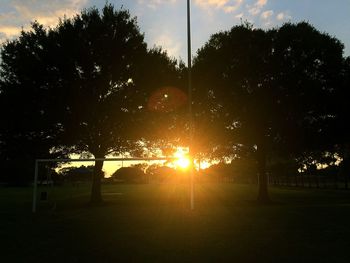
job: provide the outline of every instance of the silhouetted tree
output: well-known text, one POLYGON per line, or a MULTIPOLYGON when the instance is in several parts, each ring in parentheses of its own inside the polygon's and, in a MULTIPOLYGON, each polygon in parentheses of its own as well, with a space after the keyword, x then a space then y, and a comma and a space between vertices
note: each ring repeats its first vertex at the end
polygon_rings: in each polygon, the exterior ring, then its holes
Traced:
POLYGON ((281 28, 266 31, 255 29, 248 24, 233 27, 231 30, 214 34, 206 44, 199 50, 194 62, 195 96, 199 104, 205 106, 199 110, 203 112, 203 118, 210 118, 221 127, 221 132, 216 137, 225 138, 228 145, 242 144, 251 149, 255 152, 259 177, 259 192, 258 199, 262 201, 269 201, 267 188, 266 161, 268 154, 274 151, 281 151, 287 154, 300 151, 304 148, 312 148, 319 137, 322 130, 318 129, 328 118, 327 105, 330 94, 339 87, 339 73, 341 69, 343 59, 342 55, 343 45, 336 39, 320 32, 306 22, 295 24, 285 24, 281 28), (205 105, 209 106, 206 110, 205 105))
POLYGON ((181 61, 179 63, 175 60, 169 60, 167 54, 158 49, 154 49, 149 58, 152 67, 146 69, 148 73, 153 76, 152 81, 146 84, 154 89, 146 89, 153 91, 147 95, 147 103, 145 109, 145 113, 142 117, 147 124, 143 129, 143 135, 148 148, 156 147, 162 149, 188 145, 188 102, 186 80, 186 72, 185 67, 181 61))
POLYGON ((142 169, 139 168, 141 167, 123 167, 121 168, 120 168, 112 174, 112 177, 117 180, 119 180, 126 183, 145 183, 147 178, 146 175, 142 169))
POLYGON ((343 82, 339 89, 335 90, 335 96, 332 115, 335 117, 329 126, 328 133, 329 131, 328 141, 331 145, 335 145, 334 151, 336 151, 342 159, 339 170, 342 177, 344 177, 345 183, 345 187, 348 188, 348 183, 350 176, 350 131, 348 123, 350 112, 349 104, 348 100, 350 91, 350 57, 347 57, 344 61, 342 73, 342 78, 343 82))
POLYGON ((0 116, 1 120, 0 129, 0 160, 3 171, 1 174, 4 180, 19 183, 25 183, 33 179, 34 167, 34 162, 35 158, 46 158, 50 157, 54 158, 62 155, 59 152, 53 153, 49 151, 56 143, 55 139, 60 130, 56 127, 52 112, 55 102, 55 98, 49 96, 49 90, 52 80, 51 67, 46 68, 42 59, 43 45, 46 37, 42 27, 38 23, 33 23, 31 31, 26 32, 22 31, 20 38, 10 42, 5 42, 2 48, 1 53, 0 86, 0 116))
POLYGON ((90 178, 91 180, 93 174, 94 168, 93 166, 86 166, 82 165, 79 167, 68 167, 62 168, 59 172, 59 174, 64 178, 62 179, 68 180, 73 182, 78 181, 90 181, 90 178))
MULTIPOLYGON (((160 49, 147 50, 147 46, 134 18, 125 10, 116 10, 108 3, 100 12, 95 8, 85 10, 71 19, 64 18, 56 28, 46 29, 37 23, 33 24, 31 31, 21 33, 19 38, 4 44, 2 54, 2 79, 8 86, 8 92, 18 88, 16 97, 24 96, 25 104, 37 109, 34 118, 42 116, 48 118, 47 127, 45 122, 35 119, 39 126, 49 137, 55 140, 55 150, 65 149, 75 153, 89 152, 96 158, 102 158, 111 153, 120 153, 132 148, 133 143, 142 137, 141 133, 146 125, 145 120, 148 110, 146 104, 153 90, 161 86, 167 77, 162 74, 166 71, 176 72, 174 62, 160 49), (151 66, 159 60, 163 68, 151 66)), ((101 202, 101 181, 103 161, 95 161, 91 202, 101 202)))

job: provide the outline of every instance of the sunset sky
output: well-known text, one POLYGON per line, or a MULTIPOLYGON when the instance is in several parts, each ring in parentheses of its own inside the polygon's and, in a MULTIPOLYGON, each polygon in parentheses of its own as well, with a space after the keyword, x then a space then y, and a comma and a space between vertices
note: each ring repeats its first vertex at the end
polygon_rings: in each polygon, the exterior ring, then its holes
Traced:
MULTIPOLYGON (((321 31, 327 32, 341 40, 345 45, 345 55, 350 56, 350 0, 223 0, 192 0, 192 44, 193 53, 208 40, 210 35, 221 30, 225 30, 244 21, 249 21, 256 27, 269 28, 281 25, 286 22, 308 21, 321 31)), ((150 47, 155 46, 162 46, 173 57, 187 61, 186 40, 186 0, 109 0, 117 8, 123 7, 131 11, 132 16, 137 16, 141 31, 145 33, 146 40, 150 47)), ((1 0, 0 5, 0 42, 17 36, 21 28, 27 29, 32 21, 36 20, 45 25, 53 27, 57 24, 58 18, 65 16, 70 17, 84 9, 92 6, 101 7, 107 2, 103 0, 1 0)))

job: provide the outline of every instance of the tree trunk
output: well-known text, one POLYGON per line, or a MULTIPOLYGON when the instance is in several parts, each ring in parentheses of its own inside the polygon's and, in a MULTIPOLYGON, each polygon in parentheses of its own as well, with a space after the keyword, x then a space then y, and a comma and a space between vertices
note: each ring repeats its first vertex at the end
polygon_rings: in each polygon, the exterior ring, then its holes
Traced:
POLYGON ((312 187, 311 175, 309 173, 307 174, 308 178, 308 184, 309 188, 313 188, 312 187))
POLYGON ((301 175, 301 187, 303 187, 304 189, 305 185, 304 174, 303 173, 299 174, 301 175))
MULTIPOLYGON (((103 176, 103 174, 102 169, 104 161, 95 161, 95 164, 93 174, 92 188, 90 202, 92 204, 97 204, 102 202, 101 187, 101 180, 103 176)), ((97 158, 104 158, 102 157, 94 157, 97 158)))
POLYGON ((266 170, 266 152, 264 143, 260 143, 258 146, 257 151, 257 156, 258 174, 259 184, 258 201, 263 202, 261 203, 266 203, 270 202, 270 199, 268 193, 268 186, 266 170))

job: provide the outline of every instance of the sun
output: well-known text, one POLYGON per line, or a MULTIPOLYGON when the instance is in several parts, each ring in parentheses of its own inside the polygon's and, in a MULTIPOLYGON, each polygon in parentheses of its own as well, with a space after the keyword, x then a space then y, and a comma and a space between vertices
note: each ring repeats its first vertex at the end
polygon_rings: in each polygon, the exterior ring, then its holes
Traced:
POLYGON ((190 162, 189 158, 188 158, 184 156, 182 157, 181 157, 175 161, 176 165, 177 166, 183 169, 185 169, 189 167, 190 163, 190 162))
POLYGON ((177 158, 174 162, 175 166, 180 168, 183 169, 187 169, 190 165, 190 160, 188 156, 188 153, 182 148, 180 147, 179 146, 174 154, 174 157, 177 158))

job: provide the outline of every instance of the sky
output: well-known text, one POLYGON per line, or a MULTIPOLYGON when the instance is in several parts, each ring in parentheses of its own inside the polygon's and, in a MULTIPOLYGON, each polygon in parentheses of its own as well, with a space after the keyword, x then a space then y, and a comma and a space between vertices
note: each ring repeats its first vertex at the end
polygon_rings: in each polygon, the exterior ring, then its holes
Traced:
MULTIPOLYGON (((350 0, 191 0, 192 55, 209 40, 210 35, 220 31, 227 30, 245 20, 252 23, 254 27, 267 29, 280 26, 286 22, 294 22, 307 21, 320 30, 338 38, 345 46, 345 55, 350 57, 350 0)), ((187 0, 108 0, 118 9, 122 7, 129 10, 132 16, 136 16, 140 29, 145 35, 145 39, 149 47, 160 46, 167 51, 170 56, 187 62, 186 6, 187 0)), ((103 0, 0 0, 0 42, 17 37, 21 29, 29 29, 31 21, 37 21, 48 27, 54 27, 57 23, 59 18, 64 16, 70 17, 84 9, 94 6, 101 8, 107 2, 103 0)))

